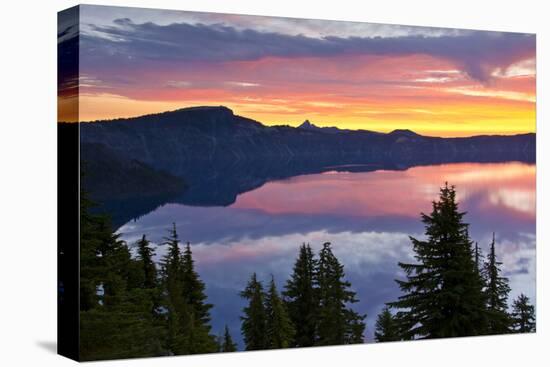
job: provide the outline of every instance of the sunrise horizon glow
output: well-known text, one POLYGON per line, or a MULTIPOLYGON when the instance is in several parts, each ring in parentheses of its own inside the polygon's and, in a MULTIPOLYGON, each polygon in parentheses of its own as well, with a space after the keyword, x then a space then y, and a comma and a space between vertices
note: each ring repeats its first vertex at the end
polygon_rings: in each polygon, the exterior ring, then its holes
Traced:
POLYGON ((397 129, 408 129, 424 135, 451 137, 482 135, 510 135, 536 132, 536 64, 535 35, 529 34, 418 27, 350 22, 126 8, 80 6, 81 28, 60 38, 61 42, 77 34, 80 46, 80 61, 78 77, 72 84, 78 86, 79 94, 60 88, 58 121, 90 121, 132 117, 196 106, 226 106, 238 115, 253 119, 267 126, 282 125, 299 126, 305 119, 321 127, 387 132, 397 129), (66 112, 78 99, 78 117, 66 112))

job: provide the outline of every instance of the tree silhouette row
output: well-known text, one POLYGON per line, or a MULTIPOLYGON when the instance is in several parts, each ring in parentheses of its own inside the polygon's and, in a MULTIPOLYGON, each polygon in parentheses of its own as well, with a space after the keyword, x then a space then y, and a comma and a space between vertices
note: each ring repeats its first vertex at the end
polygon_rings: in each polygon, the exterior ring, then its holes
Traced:
POLYGON ((287 282, 281 298, 272 276, 268 291, 264 292, 262 284, 254 272, 246 288, 240 295, 249 301, 244 310, 242 329, 246 349, 250 350, 349 344, 362 343, 365 326, 364 320, 367 315, 360 315, 349 306, 357 301, 355 292, 350 289, 351 284, 345 280, 344 268, 332 252, 331 244, 327 242, 323 246, 316 260, 308 243, 301 246, 291 277, 287 282))
POLYGON ((426 241, 410 237, 413 247, 415 263, 398 263, 407 276, 405 280, 400 279, 396 280, 403 294, 395 302, 389 302, 377 319, 375 337, 377 341, 387 341, 500 334, 516 332, 535 332, 535 319, 534 308, 524 294, 514 301, 512 312, 508 313, 508 297, 510 290, 508 279, 502 276, 501 263, 497 258, 494 233, 489 252, 485 260, 477 244, 470 239, 468 229, 469 225, 464 221, 465 212, 459 212, 454 186, 445 185, 440 191, 439 200, 432 203, 432 211, 429 215, 421 213, 422 221, 425 225, 426 241), (396 310, 395 314, 391 313, 390 309, 396 310))

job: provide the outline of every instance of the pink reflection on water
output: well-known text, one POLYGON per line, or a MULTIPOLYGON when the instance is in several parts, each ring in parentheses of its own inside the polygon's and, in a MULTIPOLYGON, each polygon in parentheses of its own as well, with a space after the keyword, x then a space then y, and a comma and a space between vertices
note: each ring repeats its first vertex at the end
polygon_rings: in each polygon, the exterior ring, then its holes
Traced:
POLYGON ((527 219, 535 219, 535 166, 517 162, 485 164, 473 163, 462 163, 433 166, 416 167, 403 171, 381 171, 361 173, 337 172, 331 171, 321 175, 307 175, 294 177, 286 180, 271 182, 253 191, 240 195, 233 207, 258 210, 271 214, 327 214, 370 217, 395 215, 417 217, 419 212, 430 210, 431 201, 437 198, 439 187, 446 182, 456 185, 458 198, 463 210, 468 210, 472 206, 483 212, 499 209, 506 210, 509 214, 527 219))

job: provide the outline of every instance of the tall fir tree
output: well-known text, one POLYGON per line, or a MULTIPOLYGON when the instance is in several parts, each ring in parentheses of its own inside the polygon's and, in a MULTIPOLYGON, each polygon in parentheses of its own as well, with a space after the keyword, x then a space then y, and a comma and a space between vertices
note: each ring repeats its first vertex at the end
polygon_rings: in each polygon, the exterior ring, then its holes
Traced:
POLYGON ((85 361, 103 359, 147 357, 164 355, 164 351, 160 342, 161 338, 161 330, 155 322, 150 311, 150 306, 145 296, 136 289, 125 291, 124 297, 121 292, 118 296, 119 300, 114 304, 104 305, 80 313, 80 358, 85 361))
POLYGON ((181 269, 182 290, 185 301, 190 310, 192 318, 189 322, 193 324, 188 328, 194 331, 193 336, 194 339, 192 344, 190 353, 203 353, 214 352, 217 348, 215 336, 210 334, 211 327, 210 322, 211 318, 210 313, 210 309, 214 306, 206 302, 207 298, 205 291, 205 285, 200 278, 198 273, 195 270, 190 243, 187 242, 182 258, 181 269))
POLYGON ((267 317, 265 307, 265 295, 263 289, 263 285, 257 279, 256 273, 254 273, 245 288, 240 295, 248 301, 248 305, 243 310, 244 316, 241 317, 242 323, 241 328, 246 350, 257 350, 266 349, 269 347, 267 337, 267 317))
POLYGON ((224 332, 223 336, 221 337, 220 344, 220 352, 233 352, 237 351, 237 344, 234 342, 227 325, 225 325, 224 332))
POLYGON ((173 222, 173 226, 169 233, 169 236, 164 238, 164 245, 168 247, 168 251, 161 261, 162 277, 167 297, 172 306, 178 307, 184 302, 183 295, 181 269, 181 250, 179 246, 180 243, 175 224, 173 222))
POLYGON ((200 319, 196 315, 192 307, 188 304, 186 304, 188 309, 186 315, 187 317, 183 319, 183 333, 186 344, 187 354, 196 354, 211 353, 219 351, 215 336, 208 334, 209 327, 202 323, 200 319))
POLYGON ((385 307, 379 315, 378 315, 375 327, 374 337, 376 342, 386 342, 397 341, 401 340, 399 333, 399 329, 396 321, 389 308, 390 307, 385 307))
POLYGON ((165 301, 164 307, 166 311, 164 315, 165 317, 165 328, 164 347, 168 355, 186 354, 187 351, 185 339, 181 329, 182 328, 180 318, 181 308, 178 310, 171 302, 168 297, 165 301))
POLYGON ((484 264, 484 256, 482 250, 479 246, 476 240, 473 255, 474 253, 474 258, 475 270, 477 274, 477 278, 480 285, 482 291, 483 303, 484 304, 483 315, 484 315, 482 319, 483 323, 483 329, 479 328, 478 333, 486 333, 488 328, 488 317, 486 307, 487 302, 486 295, 486 286, 487 284, 485 275, 484 264))
POLYGON ((366 327, 365 321, 366 315, 362 315, 350 308, 346 308, 344 311, 346 326, 344 336, 344 344, 360 344, 364 342, 364 334, 366 327))
POLYGON ((483 265, 482 267, 483 261, 483 256, 482 251, 479 247, 478 242, 475 242, 474 255, 475 268, 477 272, 481 275, 483 271, 483 265))
POLYGON ((96 205, 89 198, 85 191, 81 191, 80 206, 80 275, 81 291, 80 306, 81 310, 87 310, 96 306, 100 300, 97 294, 97 288, 101 285, 104 294, 102 301, 113 302, 119 292, 125 287, 133 274, 130 270, 131 266, 131 255, 125 242, 119 239, 120 235, 114 233, 108 216, 101 214, 92 214, 91 209, 96 205))
POLYGON ((290 318, 295 328, 295 336, 292 345, 298 347, 306 347, 315 345, 316 339, 316 328, 318 305, 318 294, 314 284, 316 262, 313 253, 309 244, 302 244, 299 251, 299 255, 295 263, 291 277, 287 282, 283 294, 290 318))
POLYGON ((90 209, 93 205, 85 193, 81 193, 81 265, 81 280, 82 284, 80 322, 80 359, 88 360, 154 356, 164 354, 159 342, 160 330, 153 320, 151 299, 135 280, 141 277, 136 261, 132 259, 126 243, 120 240, 119 235, 114 234, 108 217, 91 213, 90 209))
POLYGON ((152 289, 158 287, 157 270, 153 258, 156 255, 145 235, 143 235, 141 239, 137 243, 137 260, 141 268, 143 275, 143 281, 140 287, 147 289, 152 289))
POLYGON ((100 222, 105 219, 90 212, 94 205, 85 191, 81 191, 80 200, 80 301, 80 311, 88 311, 97 305, 99 301, 97 293, 97 288, 99 285, 99 277, 102 272, 100 263, 101 259, 98 254, 100 243, 100 238, 106 238, 109 233, 102 233, 98 235, 99 228, 104 228, 107 226, 100 226, 100 222))
POLYGON ((137 288, 144 290, 151 301, 152 307, 151 311, 156 320, 160 317, 159 312, 159 308, 161 305, 161 292, 156 265, 153 260, 155 253, 148 240, 144 234, 141 239, 137 241, 137 254, 135 262, 139 275, 138 280, 134 282, 137 288))
POLYGON ((501 334, 510 332, 511 322, 510 316, 507 311, 508 305, 508 295, 510 291, 507 278, 500 276, 502 263, 498 261, 495 248, 495 235, 493 232, 493 237, 484 267, 484 272, 486 279, 486 292, 487 312, 488 323, 487 334, 501 334))
POLYGON ((465 213, 458 210, 455 188, 446 184, 440 189, 439 200, 432 203, 431 215, 421 214, 425 229, 427 240, 423 241, 410 237, 415 255, 416 263, 398 263, 406 275, 407 280, 396 280, 403 293, 396 302, 388 303, 393 308, 399 309, 396 316, 403 339, 453 337, 484 334, 486 328, 483 284, 475 265, 474 254, 468 232, 468 226, 463 219, 465 213))
POLYGON ((210 319, 209 310, 212 306, 205 303, 204 285, 195 270, 189 243, 182 255, 180 248, 180 240, 174 223, 169 235, 165 239, 165 243, 168 247, 168 251, 162 262, 163 277, 166 299, 166 309, 175 315, 168 315, 167 321, 169 330, 167 343, 171 348, 171 352, 175 354, 190 354, 216 352, 217 348, 215 337, 209 334, 210 327, 208 323, 210 319))
POLYGON ((286 348, 290 347, 293 340, 295 330, 286 309, 286 306, 282 300, 277 290, 273 276, 272 276, 269 288, 265 300, 267 342, 268 348, 273 349, 286 348))
POLYGON ((175 223, 174 222, 168 236, 164 238, 164 244, 168 249, 161 262, 161 268, 163 291, 164 297, 163 304, 166 311, 165 316, 166 320, 167 334, 165 342, 166 347, 169 353, 174 355, 189 354, 189 341, 188 335, 190 331, 188 327, 190 316, 189 308, 183 296, 183 292, 181 270, 181 253, 179 237, 177 232, 175 223))
POLYGON ((512 319, 512 328, 513 332, 518 333, 528 333, 535 332, 536 330, 535 308, 530 302, 529 298, 525 294, 520 294, 517 299, 513 302, 511 315, 512 319))
POLYGON ((205 285, 200 278, 198 274, 195 270, 190 243, 188 241, 187 243, 182 257, 181 270, 183 289, 183 294, 187 302, 193 309, 198 321, 205 325, 210 330, 209 324, 211 319, 210 314, 210 309, 213 307, 212 304, 206 303, 207 297, 205 291, 205 285))
POLYGON ((355 296, 355 292, 350 290, 351 284, 345 280, 344 268, 334 255, 331 248, 331 243, 323 243, 323 247, 320 252, 315 274, 315 280, 318 288, 319 300, 317 332, 316 345, 334 345, 360 343, 363 341, 363 334, 365 327, 364 321, 365 316, 360 315, 347 306, 358 301, 355 296))

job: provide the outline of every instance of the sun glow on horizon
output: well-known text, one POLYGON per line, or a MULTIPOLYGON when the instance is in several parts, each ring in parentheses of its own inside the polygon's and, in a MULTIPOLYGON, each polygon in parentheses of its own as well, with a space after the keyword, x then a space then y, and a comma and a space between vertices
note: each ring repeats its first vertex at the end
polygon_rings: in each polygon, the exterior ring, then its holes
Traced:
POLYGON ((75 101, 59 98, 61 110, 69 111, 64 115, 60 111, 59 120, 66 122, 107 120, 119 118, 127 118, 197 106, 225 106, 233 110, 235 114, 256 120, 267 126, 282 125, 298 126, 307 119, 319 127, 337 127, 343 129, 389 132, 398 129, 408 129, 424 135, 448 137, 457 137, 490 134, 510 135, 535 132, 535 108, 527 103, 512 103, 503 105, 497 101, 488 101, 489 103, 480 105, 463 103, 455 104, 443 102, 439 105, 419 108, 404 106, 375 106, 369 109, 359 106, 345 109, 335 104, 330 106, 326 102, 299 104, 312 106, 311 111, 302 111, 299 107, 293 108, 291 103, 277 107, 272 104, 264 104, 260 101, 245 103, 229 103, 222 100, 202 100, 181 102, 177 101, 163 101, 135 100, 122 96, 110 94, 81 94, 78 98, 78 114, 73 113, 75 101))
MULTIPOLYGON (((527 35, 473 31, 439 32, 417 29, 398 34, 387 31, 387 35, 378 39, 370 38, 371 30, 365 22, 365 37, 346 35, 345 23, 332 23, 333 38, 295 35, 293 30, 297 23, 281 19, 277 31, 268 32, 257 17, 222 18, 200 27, 187 22, 183 12, 179 23, 163 22, 157 18, 152 23, 114 20, 87 31, 81 45, 78 81, 78 115, 62 93, 59 98, 59 119, 66 121, 90 121, 132 117, 202 105, 227 106, 236 114, 256 120, 266 125, 284 125, 297 126, 307 119, 319 126, 334 126, 344 129, 360 129, 387 132, 397 129, 409 129, 421 134, 441 136, 467 136, 483 134, 514 134, 536 132, 536 67, 534 38, 527 35), (213 35, 225 40, 221 45, 213 35), (445 36, 452 45, 441 41, 445 36), (414 37, 416 31, 424 36, 414 37)), ((324 29, 321 25, 305 22, 312 34, 324 29)))

